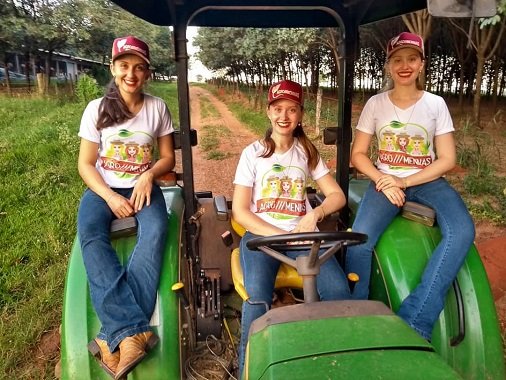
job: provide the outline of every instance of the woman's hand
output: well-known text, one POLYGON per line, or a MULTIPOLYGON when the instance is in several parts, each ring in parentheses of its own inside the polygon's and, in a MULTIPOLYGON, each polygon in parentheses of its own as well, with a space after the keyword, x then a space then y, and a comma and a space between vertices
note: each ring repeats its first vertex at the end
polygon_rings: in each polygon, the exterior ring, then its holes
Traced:
POLYGON ((405 195, 404 191, 400 188, 396 186, 392 186, 394 187, 389 187, 389 188, 382 191, 383 193, 390 202, 398 207, 402 207, 404 205, 405 201, 405 195))
POLYGON ((299 223, 296 226, 290 233, 313 232, 316 230, 316 226, 317 222, 321 219, 321 212, 317 207, 300 219, 299 223))
POLYGON ((393 175, 383 174, 377 179, 376 184, 376 190, 379 191, 383 191, 387 189, 389 189, 393 187, 397 187, 401 189, 405 188, 405 183, 403 179, 395 176, 393 175))
POLYGON ((131 205, 134 207, 134 212, 136 213, 140 211, 144 205, 149 206, 150 204, 150 200, 153 183, 153 174, 149 171, 147 171, 140 175, 134 187, 130 200, 131 205))
POLYGON ((113 193, 109 198, 106 203, 118 219, 119 219, 131 216, 135 214, 134 209, 130 203, 128 199, 117 193, 113 193))

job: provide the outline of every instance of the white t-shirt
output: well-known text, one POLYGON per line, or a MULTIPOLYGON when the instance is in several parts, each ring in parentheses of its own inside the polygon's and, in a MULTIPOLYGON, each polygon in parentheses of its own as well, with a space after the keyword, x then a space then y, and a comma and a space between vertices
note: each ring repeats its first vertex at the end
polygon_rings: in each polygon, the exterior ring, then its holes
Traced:
POLYGON ((275 153, 269 158, 259 157, 264 153, 265 148, 260 141, 256 141, 245 148, 242 153, 235 174, 234 184, 252 188, 252 199, 250 205, 250 210, 264 220, 286 231, 292 231, 303 216, 312 209, 306 195, 306 189, 309 179, 318 180, 329 172, 321 157, 314 171, 310 171, 306 154, 301 144, 296 138, 294 143, 288 151, 281 155, 275 153))
POLYGON ((376 163, 378 169, 384 173, 404 177, 414 174, 429 165, 435 160, 434 143, 434 136, 440 135, 454 131, 452 120, 445 102, 441 97, 425 91, 421 98, 412 106, 404 110, 394 106, 389 97, 387 91, 371 97, 365 105, 358 122, 356 129, 371 135, 375 133, 378 141, 378 159, 376 163))
POLYGON ((154 163, 153 153, 158 137, 170 134, 174 131, 170 113, 164 101, 160 98, 145 94, 142 108, 137 115, 121 124, 105 128, 100 131, 96 128, 99 112, 99 108, 102 98, 91 101, 87 106, 82 116, 79 135, 82 138, 98 144, 96 168, 109 186, 115 188, 130 188, 134 186, 139 175, 150 168, 154 163))

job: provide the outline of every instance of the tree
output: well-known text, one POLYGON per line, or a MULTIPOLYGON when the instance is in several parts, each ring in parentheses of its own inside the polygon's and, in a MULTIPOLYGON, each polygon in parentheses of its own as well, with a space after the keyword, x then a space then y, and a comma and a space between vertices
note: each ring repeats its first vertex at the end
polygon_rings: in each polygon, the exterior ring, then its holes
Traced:
POLYGON ((491 59, 499 47, 503 35, 506 28, 506 0, 501 0, 497 8, 497 15, 491 18, 472 20, 470 31, 466 31, 462 26, 452 20, 451 21, 454 26, 468 37, 469 41, 469 45, 476 51, 477 66, 474 97, 473 98, 473 119, 479 126, 480 116, 480 108, 482 84, 485 62, 491 59))

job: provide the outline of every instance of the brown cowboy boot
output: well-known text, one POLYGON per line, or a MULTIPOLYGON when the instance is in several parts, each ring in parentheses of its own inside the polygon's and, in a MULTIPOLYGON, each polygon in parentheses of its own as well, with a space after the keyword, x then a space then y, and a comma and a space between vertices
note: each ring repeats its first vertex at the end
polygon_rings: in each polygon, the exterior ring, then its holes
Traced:
POLYGON ((88 349, 93 356, 97 359, 100 365, 110 376, 114 378, 118 364, 120 360, 120 353, 118 349, 115 353, 111 353, 109 349, 106 341, 101 339, 96 338, 88 344, 88 349))
POLYGON ((153 332, 149 331, 140 333, 133 336, 127 337, 122 340, 119 345, 120 359, 116 372, 115 379, 118 380, 125 376, 135 368, 135 367, 146 355, 149 350, 155 346, 159 339, 153 332))

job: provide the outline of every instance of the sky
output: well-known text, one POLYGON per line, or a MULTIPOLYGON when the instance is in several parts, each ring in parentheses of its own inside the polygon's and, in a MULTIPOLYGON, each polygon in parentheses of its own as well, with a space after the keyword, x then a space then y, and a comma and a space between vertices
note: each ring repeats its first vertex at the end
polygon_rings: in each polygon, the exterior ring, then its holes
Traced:
POLYGON ((194 56, 198 49, 193 46, 192 43, 194 37, 197 33, 198 29, 197 27, 187 27, 187 37, 188 41, 187 46, 187 51, 190 56, 189 65, 189 81, 197 81, 197 75, 201 75, 205 79, 210 79, 212 76, 212 72, 210 71, 199 61, 194 56))

